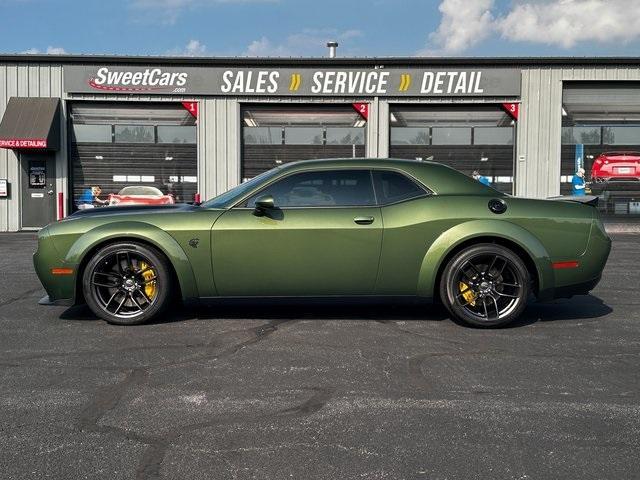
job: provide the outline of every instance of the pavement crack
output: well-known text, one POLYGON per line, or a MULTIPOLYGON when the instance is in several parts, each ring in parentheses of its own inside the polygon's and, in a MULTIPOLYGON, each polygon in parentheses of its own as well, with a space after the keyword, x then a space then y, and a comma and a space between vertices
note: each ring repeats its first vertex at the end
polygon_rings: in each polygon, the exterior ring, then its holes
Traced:
POLYGON ((18 297, 13 298, 0 302, 0 307, 3 307, 20 300, 24 299, 24 297, 32 294, 42 290, 43 289, 39 287, 37 288, 31 289, 21 293, 22 294, 18 297))
POLYGON ((317 387, 312 389, 315 393, 306 401, 299 405, 282 411, 281 414, 306 415, 310 415, 322 409, 328 402, 335 392, 335 388, 329 387, 317 387))
POLYGON ((92 402, 87 405, 80 414, 78 420, 78 425, 81 431, 104 431, 98 424, 101 418, 116 407, 120 402, 122 398, 131 387, 139 384, 147 378, 148 373, 145 369, 137 368, 130 371, 124 380, 114 385, 104 386, 97 391, 92 402))

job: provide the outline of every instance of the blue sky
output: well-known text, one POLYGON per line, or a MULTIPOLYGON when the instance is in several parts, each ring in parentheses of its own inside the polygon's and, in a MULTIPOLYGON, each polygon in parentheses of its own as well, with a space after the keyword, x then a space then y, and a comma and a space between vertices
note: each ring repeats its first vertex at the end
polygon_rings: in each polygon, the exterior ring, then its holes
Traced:
POLYGON ((322 56, 326 54, 325 42, 331 38, 340 41, 339 56, 549 56, 640 55, 640 0, 380 0, 360 1, 338 0, 98 0, 0 0, 1 27, 0 32, 0 51, 7 53, 43 53, 226 56, 322 56))

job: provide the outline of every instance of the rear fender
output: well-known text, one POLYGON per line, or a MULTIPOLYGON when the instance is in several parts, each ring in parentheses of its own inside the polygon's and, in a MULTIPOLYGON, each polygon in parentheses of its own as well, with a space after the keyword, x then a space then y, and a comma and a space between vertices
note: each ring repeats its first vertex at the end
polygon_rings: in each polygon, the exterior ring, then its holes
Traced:
POLYGON ((535 264, 538 278, 538 297, 541 301, 552 295, 554 284, 554 279, 550 256, 540 241, 528 231, 517 225, 508 222, 496 220, 472 220, 455 226, 444 232, 433 242, 423 259, 420 272, 418 287, 418 296, 433 297, 438 287, 436 283, 438 273, 443 265, 442 263, 449 253, 461 244, 474 238, 489 237, 504 239, 516 244, 526 251, 535 264))
POLYGON ((198 297, 198 291, 192 267, 185 253, 178 243, 167 233, 159 228, 146 223, 129 221, 123 222, 106 224, 95 228, 82 235, 70 248, 64 261, 69 264, 79 266, 85 259, 86 255, 98 245, 113 240, 134 240, 138 239, 144 242, 152 244, 166 255, 176 272, 183 299, 198 297))

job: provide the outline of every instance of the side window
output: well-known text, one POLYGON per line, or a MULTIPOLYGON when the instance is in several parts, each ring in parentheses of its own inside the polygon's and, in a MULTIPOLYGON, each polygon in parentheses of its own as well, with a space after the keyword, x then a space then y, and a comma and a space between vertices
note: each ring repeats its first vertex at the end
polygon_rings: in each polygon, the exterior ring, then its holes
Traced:
POLYGON ((379 204, 388 204, 419 197, 426 195, 427 191, 415 182, 404 175, 397 172, 387 171, 374 171, 373 175, 377 198, 379 204))
POLYGON ((274 183, 253 196, 247 201, 246 206, 253 207, 257 198, 264 195, 272 195, 276 206, 281 208, 292 207, 320 207, 343 206, 362 206, 375 205, 375 198, 369 170, 334 170, 332 171, 325 171, 305 172, 292 175, 274 183))

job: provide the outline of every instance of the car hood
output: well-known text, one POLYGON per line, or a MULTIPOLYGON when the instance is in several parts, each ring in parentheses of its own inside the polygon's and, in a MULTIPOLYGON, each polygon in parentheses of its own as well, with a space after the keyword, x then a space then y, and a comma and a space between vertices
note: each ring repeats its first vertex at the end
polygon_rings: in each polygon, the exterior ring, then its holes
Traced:
POLYGON ((78 210, 68 217, 68 219, 83 218, 137 214, 146 214, 169 213, 181 211, 191 211, 200 208, 198 205, 184 204, 152 205, 120 205, 100 207, 82 210, 78 210))

